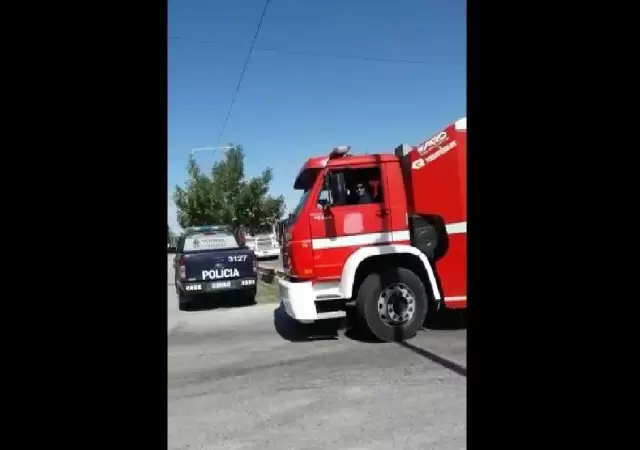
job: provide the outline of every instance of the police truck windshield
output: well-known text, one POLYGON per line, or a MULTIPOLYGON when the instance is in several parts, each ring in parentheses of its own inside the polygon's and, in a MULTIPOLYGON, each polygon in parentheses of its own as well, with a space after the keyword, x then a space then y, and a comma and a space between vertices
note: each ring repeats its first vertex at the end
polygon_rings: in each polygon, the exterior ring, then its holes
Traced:
POLYGON ((183 248, 177 250, 182 253, 215 250, 230 249, 235 249, 240 247, 235 235, 227 231, 212 231, 214 232, 195 233, 187 235, 184 239, 183 248))

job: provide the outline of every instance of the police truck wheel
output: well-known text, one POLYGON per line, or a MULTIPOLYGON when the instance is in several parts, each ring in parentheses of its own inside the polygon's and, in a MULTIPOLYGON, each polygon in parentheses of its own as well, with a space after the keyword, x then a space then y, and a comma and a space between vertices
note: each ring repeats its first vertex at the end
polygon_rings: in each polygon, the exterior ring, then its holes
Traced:
POLYGON ((419 277, 409 270, 404 268, 388 269, 381 273, 373 273, 367 276, 360 287, 356 299, 356 311, 359 324, 377 338, 385 342, 400 341, 412 338, 422 326, 426 317, 428 305, 428 298, 423 284, 419 277))
POLYGON ((178 301, 179 305, 178 306, 180 311, 187 311, 191 309, 191 298, 183 292, 179 292, 178 295, 178 301))
POLYGON ((254 289, 245 293, 244 294, 245 304, 248 305, 255 305, 256 303, 256 297, 257 293, 256 289, 254 289))

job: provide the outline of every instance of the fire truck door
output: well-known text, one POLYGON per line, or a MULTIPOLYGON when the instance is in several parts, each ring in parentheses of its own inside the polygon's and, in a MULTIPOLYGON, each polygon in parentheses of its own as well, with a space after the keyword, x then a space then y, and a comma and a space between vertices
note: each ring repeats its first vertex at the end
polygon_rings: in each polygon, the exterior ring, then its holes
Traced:
MULTIPOLYGON (((389 242, 389 237, 388 233, 391 229, 391 223, 390 210, 385 195, 381 195, 384 191, 380 176, 371 183, 365 181, 347 186, 350 191, 350 200, 345 204, 332 204, 332 200, 326 190, 321 192, 319 199, 326 199, 329 203, 325 208, 317 201, 310 214, 310 222, 315 274, 316 279, 331 280, 340 278, 343 267, 348 257, 360 247, 389 242), (358 186, 364 184, 372 201, 368 203, 356 203, 358 194, 354 191, 358 186)), ((376 166, 364 166, 348 170, 352 172, 350 179, 359 179, 352 173, 362 169, 368 174, 375 173, 376 166)))

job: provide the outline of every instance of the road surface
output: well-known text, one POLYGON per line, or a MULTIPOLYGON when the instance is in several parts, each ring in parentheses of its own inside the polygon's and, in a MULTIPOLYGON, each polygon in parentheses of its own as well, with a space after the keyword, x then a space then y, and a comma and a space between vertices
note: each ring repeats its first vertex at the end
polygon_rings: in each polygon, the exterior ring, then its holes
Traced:
POLYGON ((168 285, 168 449, 259 449, 263 450, 346 449, 388 450, 395 449, 466 449, 466 331, 462 329, 425 330, 404 345, 363 342, 343 331, 336 333, 335 323, 315 326, 316 339, 298 342, 289 323, 278 304, 184 312, 177 311, 174 286, 168 285))

